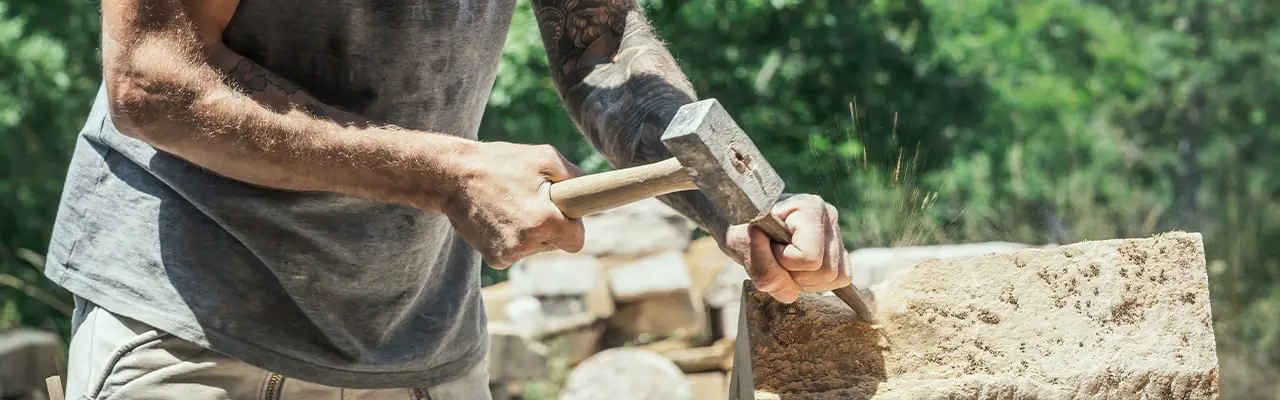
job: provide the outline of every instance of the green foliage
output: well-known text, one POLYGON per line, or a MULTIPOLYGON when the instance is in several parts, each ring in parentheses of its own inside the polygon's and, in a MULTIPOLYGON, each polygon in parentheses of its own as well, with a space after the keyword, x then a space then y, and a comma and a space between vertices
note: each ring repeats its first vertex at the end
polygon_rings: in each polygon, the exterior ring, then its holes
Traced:
POLYGON ((15 324, 65 330, 70 310, 69 300, 56 286, 42 278, 43 252, 47 244, 75 134, 80 128, 100 79, 97 55, 97 13, 88 3, 67 0, 16 1, 0 0, 0 144, 0 223, 0 289, 1 325, 9 326, 15 324), (17 321, 7 319, 16 313, 17 321))
MULTIPOLYGON (((982 0, 741 0, 643 1, 652 21, 702 96, 719 98, 788 182, 788 191, 818 193, 840 207, 846 240, 855 247, 1003 240, 1039 243, 1145 236, 1175 228, 1204 233, 1226 398, 1251 398, 1276 389, 1271 379, 1280 361, 1280 241, 1280 119, 1268 112, 1279 108, 1280 10, 1266 0, 1118 0, 1110 2, 982 0)), ((99 81, 96 3, 65 0, 0 0, 0 209, 0 329, 18 325, 66 328, 66 295, 41 277, 39 254, 45 250, 71 146, 99 81)), ((481 133, 484 139, 553 144, 590 172, 610 168, 578 133, 548 78, 546 59, 528 0, 519 2, 481 133)), ((486 270, 486 284, 506 279, 500 271, 486 270)))

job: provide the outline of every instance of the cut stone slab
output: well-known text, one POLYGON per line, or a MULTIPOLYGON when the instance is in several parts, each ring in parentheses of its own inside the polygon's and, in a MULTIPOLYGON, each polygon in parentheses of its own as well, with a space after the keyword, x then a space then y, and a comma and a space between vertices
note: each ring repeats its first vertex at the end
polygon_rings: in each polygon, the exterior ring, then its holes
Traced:
POLYGON ((45 378, 55 375, 62 374, 65 383, 65 374, 59 371, 60 365, 65 358, 62 348, 62 340, 57 334, 33 329, 14 329, 0 334, 0 393, 7 398, 23 398, 34 393, 44 393, 46 386, 45 378))
MULTIPOLYGON (((505 319, 498 319, 493 322, 506 322, 517 327, 527 334, 533 335, 537 333, 541 328, 544 319, 541 301, 536 297, 529 295, 520 296, 516 295, 508 301, 501 311, 505 315, 505 319)), ((489 310, 489 305, 486 303, 486 310, 489 310)))
POLYGON ((733 377, 736 398, 830 399, 997 398, 1025 399, 1136 398, 1217 399, 1219 394, 1218 371, 1203 247, 1200 234, 1176 232, 1149 238, 1084 242, 1051 249, 1029 249, 956 260, 938 259, 923 261, 890 276, 884 283, 874 286, 880 327, 858 324, 852 311, 832 296, 803 295, 792 305, 781 304, 745 283, 742 321, 746 345, 739 346, 733 377))
POLYGON ((693 241, 684 255, 685 263, 688 268, 691 279, 690 290, 696 299, 701 299, 706 290, 711 286, 721 271, 733 263, 732 259, 723 252, 713 237, 704 237, 693 241))
POLYGON ((580 254, 599 256, 619 255, 624 256, 643 256, 672 250, 683 251, 689 246, 694 228, 692 222, 659 200, 651 198, 597 214, 584 217, 583 222, 586 234, 584 247, 580 254))
POLYGON ((739 303, 734 303, 718 309, 712 309, 710 318, 714 321, 712 328, 712 334, 716 339, 725 338, 736 338, 738 335, 738 322, 741 304, 739 303))
POLYGON ((507 382, 540 378, 547 375, 547 347, 535 341, 519 328, 511 325, 499 323, 490 323, 488 327, 489 337, 488 368, 491 382, 507 382))
POLYGON ((709 346, 666 350, 658 352, 672 361, 685 373, 695 373, 721 370, 727 364, 726 360, 731 359, 735 341, 731 339, 722 339, 709 346))
POLYGON ((964 259, 987 254, 1015 251, 1033 247, 1025 244, 1006 242, 985 242, 975 243, 899 247, 889 248, 861 248, 849 252, 847 261, 851 267, 852 284, 860 288, 866 288, 881 282, 892 273, 924 260, 936 258, 964 259))
POLYGON ((608 319, 609 335, 615 340, 624 340, 638 337, 642 335, 674 335, 684 337, 697 337, 707 329, 706 315, 697 311, 688 292, 681 292, 659 297, 654 297, 632 303, 619 305, 617 312, 608 319))
POLYGON ((688 292, 692 283, 692 279, 686 266, 682 252, 672 250, 615 267, 610 270, 610 289, 616 302, 622 303, 633 302, 652 297, 664 297, 675 293, 688 292))
POLYGON ((506 322, 510 320, 506 311, 507 307, 516 296, 511 284, 508 280, 482 288, 481 292, 488 321, 493 322, 506 322))
POLYGON ((607 318, 613 315, 616 311, 616 307, 609 283, 609 274, 602 270, 595 274, 596 281, 592 289, 584 295, 584 300, 590 313, 596 318, 601 319, 607 318))
POLYGON ((727 378, 725 373, 721 371, 712 371, 685 375, 691 385, 694 394, 694 398, 700 400, 722 400, 728 398, 727 385, 727 378))
POLYGON ((597 320, 584 296, 566 295, 567 296, 540 297, 541 313, 538 329, 536 331, 537 336, 552 335, 576 329, 590 325, 597 320))
POLYGON ((603 351, 582 362, 570 373, 560 398, 562 400, 591 400, 604 399, 627 400, 694 400, 693 390, 689 381, 674 363, 653 352, 631 348, 615 348, 603 351))
POLYGON ((703 295, 704 302, 709 308, 709 318, 712 322, 712 333, 714 338, 737 338, 738 316, 740 310, 743 282, 749 279, 744 267, 735 262, 731 262, 719 271, 711 284, 703 295))
POLYGON ((546 337, 543 340, 549 348, 556 349, 563 352, 569 359, 569 365, 576 365, 598 352, 600 348, 600 340, 605 330, 603 322, 599 322, 573 330, 546 337))
POLYGON ((560 251, 551 251, 532 255, 522 260, 509 269, 509 279, 515 292, 522 295, 548 296, 567 295, 584 295, 596 289, 598 282, 597 275, 602 273, 600 265, 596 257, 590 255, 560 251))
POLYGON ((744 280, 750 280, 745 267, 732 261, 728 261, 724 268, 721 268, 703 294, 703 302, 714 308, 723 308, 740 303, 744 280))

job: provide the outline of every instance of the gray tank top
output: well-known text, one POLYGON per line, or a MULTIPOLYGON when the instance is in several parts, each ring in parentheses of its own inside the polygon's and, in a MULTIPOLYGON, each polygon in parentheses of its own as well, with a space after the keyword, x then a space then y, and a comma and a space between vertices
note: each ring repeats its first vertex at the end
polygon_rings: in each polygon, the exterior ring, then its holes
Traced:
MULTIPOLYGON (((289 377, 343 387, 427 387, 457 377, 482 360, 488 345, 479 288, 479 255, 459 238, 444 215, 340 195, 272 190, 220 177, 119 133, 107 114, 104 89, 100 89, 73 155, 50 246, 47 276, 77 296, 195 343, 289 377)), ((233 50, 291 80, 323 102, 383 123, 474 138, 494 80, 515 0, 242 0, 223 38, 233 50)))

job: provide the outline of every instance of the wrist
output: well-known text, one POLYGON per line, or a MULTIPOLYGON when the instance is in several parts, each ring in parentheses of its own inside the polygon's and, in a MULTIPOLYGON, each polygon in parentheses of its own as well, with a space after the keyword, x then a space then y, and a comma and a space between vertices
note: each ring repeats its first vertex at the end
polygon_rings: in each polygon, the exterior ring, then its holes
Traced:
POLYGON ((352 172, 344 175, 353 180, 344 185, 355 190, 353 194, 439 213, 460 194, 468 172, 468 162, 464 161, 464 154, 473 153, 476 141, 444 134, 382 127, 365 129, 344 129, 333 151, 340 154, 333 158, 355 168, 352 172))

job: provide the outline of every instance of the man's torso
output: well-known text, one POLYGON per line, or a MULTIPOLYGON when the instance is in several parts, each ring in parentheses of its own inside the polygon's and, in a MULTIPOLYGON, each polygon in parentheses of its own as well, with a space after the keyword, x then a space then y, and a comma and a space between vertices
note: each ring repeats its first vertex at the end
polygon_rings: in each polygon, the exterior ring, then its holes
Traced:
MULTIPOLYGON (((49 278, 106 308, 278 373, 348 387, 427 386, 452 378, 480 360, 487 344, 479 295, 479 256, 456 235, 445 216, 336 194, 287 192, 258 187, 217 176, 119 133, 106 115, 105 97, 100 91, 73 156, 50 248, 49 278)), ((341 0, 318 2, 295 0, 242 0, 223 38, 231 49, 292 81, 319 100, 378 122, 474 138, 494 77, 515 0, 341 0)))

